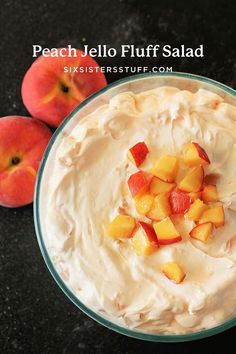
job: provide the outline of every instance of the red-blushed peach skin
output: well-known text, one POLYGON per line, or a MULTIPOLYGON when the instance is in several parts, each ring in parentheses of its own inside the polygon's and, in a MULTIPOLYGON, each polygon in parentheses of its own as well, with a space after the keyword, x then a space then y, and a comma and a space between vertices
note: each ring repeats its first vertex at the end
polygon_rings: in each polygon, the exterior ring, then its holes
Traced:
POLYGON ((33 200, 34 188, 38 167, 45 149, 52 135, 50 129, 41 122, 35 119, 31 118, 15 116, 10 116, 6 117, 0 118, 0 205, 8 207, 17 207, 31 203, 33 200))
POLYGON ((137 167, 141 165, 149 152, 147 145, 146 146, 145 142, 140 142, 138 143, 129 149, 128 156, 130 159, 137 167))
POLYGON ((81 58, 82 51, 77 50, 77 57, 45 57, 41 56, 37 58, 25 74, 22 85, 21 93, 24 104, 32 116, 41 120, 49 124, 50 126, 57 127, 71 111, 87 97, 107 85, 105 77, 95 60, 88 56, 81 58), (71 67, 77 67, 86 68, 88 67, 97 68, 98 72, 86 73, 64 73, 64 66, 71 67))
POLYGON ((171 204, 171 209, 173 214, 183 214, 189 210, 191 203, 191 197, 186 193, 181 191, 177 188, 175 188, 175 189, 171 191, 169 198, 170 206, 171 204))
POLYGON ((145 232, 150 242, 152 242, 158 246, 158 241, 157 236, 154 229, 153 229, 152 225, 149 224, 145 222, 140 221, 139 224, 140 224, 142 228, 145 232))
POLYGON ((200 158, 208 164, 210 164, 210 160, 205 150, 197 143, 196 142, 192 142, 192 143, 195 147, 198 152, 200 158))
POLYGON ((150 182, 150 180, 144 172, 140 171, 138 171, 130 176, 128 180, 128 185, 132 196, 134 197, 138 195, 140 195, 146 192, 149 186, 150 182))

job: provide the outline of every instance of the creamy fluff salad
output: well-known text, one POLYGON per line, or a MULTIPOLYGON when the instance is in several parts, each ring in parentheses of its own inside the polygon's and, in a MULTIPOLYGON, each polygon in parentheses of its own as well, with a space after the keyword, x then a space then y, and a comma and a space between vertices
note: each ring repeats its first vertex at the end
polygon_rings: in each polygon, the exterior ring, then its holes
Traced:
POLYGON ((47 180, 47 192, 44 197, 43 214, 43 224, 45 243, 54 265, 68 287, 86 306, 107 319, 121 326, 149 333, 168 334, 182 334, 210 328, 222 323, 236 313, 236 119, 236 107, 226 103, 220 96, 209 91, 201 89, 194 93, 172 87, 160 87, 155 89, 137 94, 127 92, 119 94, 91 114, 81 119, 69 133, 65 133, 50 162, 50 174, 47 180), (123 239, 108 237, 106 232, 107 226, 118 214, 127 214, 138 220, 149 222, 148 217, 137 212, 133 198, 127 185, 128 178, 138 171, 137 166, 127 159, 127 151, 138 142, 144 141, 150 151, 139 169, 150 172, 157 159, 164 155, 179 156, 182 147, 190 141, 196 141, 206 151, 211 163, 204 167, 205 174, 217 176, 217 189, 220 200, 224 208, 225 220, 223 226, 215 229, 210 242, 204 243, 188 236, 195 225, 194 221, 184 218, 176 226, 182 241, 160 247, 148 256, 141 256, 135 252, 131 244, 132 237, 123 239), (185 272, 184 280, 177 284, 163 274, 162 267, 167 262, 177 262, 185 272))

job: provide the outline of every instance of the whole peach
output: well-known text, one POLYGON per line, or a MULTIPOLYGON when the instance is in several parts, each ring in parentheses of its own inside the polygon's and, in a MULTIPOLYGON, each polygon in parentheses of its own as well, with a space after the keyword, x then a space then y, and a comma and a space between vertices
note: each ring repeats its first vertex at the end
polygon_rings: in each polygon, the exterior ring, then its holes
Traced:
POLYGON ((88 56, 82 57, 83 51, 77 50, 77 57, 47 57, 41 56, 37 58, 25 74, 22 85, 22 98, 25 106, 32 116, 41 120, 53 127, 57 127, 72 110, 90 95, 107 85, 104 75, 95 60, 88 56))
POLYGON ((38 167, 45 149, 52 135, 50 129, 41 122, 32 118, 17 116, 8 116, 6 117, 0 118, 0 205, 8 207, 17 207, 31 203, 33 201, 34 189, 38 167))

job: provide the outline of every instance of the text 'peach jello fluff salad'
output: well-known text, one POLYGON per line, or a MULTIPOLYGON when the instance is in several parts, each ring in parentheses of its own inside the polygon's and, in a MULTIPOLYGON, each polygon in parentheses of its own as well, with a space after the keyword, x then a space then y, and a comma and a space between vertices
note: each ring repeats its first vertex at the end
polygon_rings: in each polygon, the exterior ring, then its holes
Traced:
POLYGON ((89 115, 78 121, 70 133, 64 134, 54 155, 50 161, 50 175, 47 181, 47 194, 45 199, 43 225, 47 249, 57 270, 69 288, 86 306, 107 319, 121 326, 149 333, 180 334, 211 328, 236 315, 236 107, 226 103, 221 97, 209 91, 201 89, 195 93, 171 87, 161 87, 135 95, 130 92, 121 93, 89 115))

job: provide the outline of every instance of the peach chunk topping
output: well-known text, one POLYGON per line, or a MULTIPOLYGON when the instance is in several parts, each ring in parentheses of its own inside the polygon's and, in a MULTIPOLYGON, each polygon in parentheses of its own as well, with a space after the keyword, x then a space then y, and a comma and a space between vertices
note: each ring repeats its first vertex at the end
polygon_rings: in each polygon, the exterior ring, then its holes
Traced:
POLYGON ((167 262, 169 263, 165 263, 162 267, 162 271, 165 276, 172 281, 177 284, 181 283, 184 279, 186 275, 182 268, 176 263, 174 262, 167 262))
POLYGON ((174 183, 169 183, 164 181, 157 177, 153 177, 150 184, 150 192, 155 195, 163 193, 167 193, 171 191, 177 185, 174 183))
POLYGON ((151 210, 147 213, 147 217, 151 219, 152 220, 157 220, 155 221, 161 220, 167 216, 169 216, 171 213, 171 209, 169 201, 168 195, 164 194, 160 194, 155 197, 151 210))
POLYGON ((131 237, 136 225, 136 222, 134 218, 130 216, 126 215, 118 215, 113 220, 108 226, 107 231, 107 235, 113 238, 126 238, 131 237))
POLYGON ((174 156, 169 155, 165 155, 160 158, 152 170, 152 174, 157 177, 167 182, 174 182, 178 171, 178 159, 174 156))
POLYGON ((187 214, 186 215, 189 220, 195 221, 199 221, 204 211, 205 211, 209 208, 208 207, 204 202, 199 199, 196 199, 192 205, 191 205, 189 210, 187 214))
POLYGON ((156 233, 159 244, 165 245, 181 241, 183 239, 182 238, 176 229, 173 223, 169 217, 167 217, 161 221, 153 223, 153 226, 156 233))
POLYGON ((131 240, 132 245, 136 253, 141 256, 147 256, 157 250, 158 246, 158 242, 157 237, 153 228, 150 224, 143 222, 139 222, 139 226, 137 230, 135 231, 134 235, 131 240))
POLYGON ((204 243, 207 243, 212 233, 213 228, 213 224, 210 222, 205 222, 207 223, 200 224, 193 228, 190 234, 191 237, 204 243))
POLYGON ((178 188, 183 191, 188 192, 199 192, 202 186, 204 175, 204 171, 202 166, 196 166, 188 172, 187 172, 186 176, 182 179, 178 185, 178 188))
POLYGON ((189 142, 185 147, 183 151, 184 161, 188 166, 194 166, 201 165, 203 166, 211 163, 208 156, 204 149, 197 143, 193 142, 189 142))
POLYGON ((130 161, 138 167, 139 166, 143 163, 149 151, 145 142, 140 142, 136 144, 131 148, 129 149, 128 153, 128 157, 130 161))
POLYGON ((133 197, 140 195, 144 193, 148 190, 150 182, 150 180, 144 172, 140 171, 138 171, 130 176, 128 180, 128 185, 131 193, 133 197))
POLYGON ((224 213, 224 209, 222 205, 218 206, 212 207, 206 210, 202 215, 199 221, 200 224, 207 222, 209 222, 213 223, 216 228, 218 228, 224 225, 225 219, 224 213))
POLYGON ((191 204, 191 197, 186 193, 177 188, 173 190, 172 190, 169 197, 169 201, 171 206, 172 212, 172 214, 182 214, 186 213, 189 209, 191 204))
MULTIPOLYGON (((139 214, 141 220, 137 220, 128 215, 119 215, 107 226, 107 235, 114 239, 127 238, 127 244, 131 244, 134 251, 140 256, 147 256, 156 251, 160 247, 178 242, 182 240, 181 233, 175 228, 178 223, 178 230, 182 230, 181 222, 187 222, 186 225, 196 224, 189 233, 190 237, 207 244, 212 237, 214 229, 223 226, 225 222, 225 218, 223 205, 218 204, 219 198, 215 182, 207 181, 204 178, 204 166, 209 165, 210 161, 206 152, 198 143, 190 142, 183 148, 183 156, 178 158, 176 156, 168 155, 161 156, 153 168, 148 172, 139 170, 128 177, 128 186, 135 205, 136 210, 139 214), (149 222, 140 221, 149 219, 149 222)), ((136 167, 140 166, 144 161, 149 151, 145 142, 139 142, 128 150, 128 157, 136 167)), ((177 284, 181 283, 185 279, 185 274, 180 265, 174 262, 168 262, 162 266, 162 272, 171 280, 177 284)))
POLYGON ((145 215, 150 211, 154 202, 154 196, 150 194, 143 194, 143 195, 135 197, 135 205, 136 209, 140 214, 145 215))
POLYGON ((219 201, 217 189, 215 185, 205 185, 202 192, 202 200, 206 203, 212 203, 217 202, 219 201))

